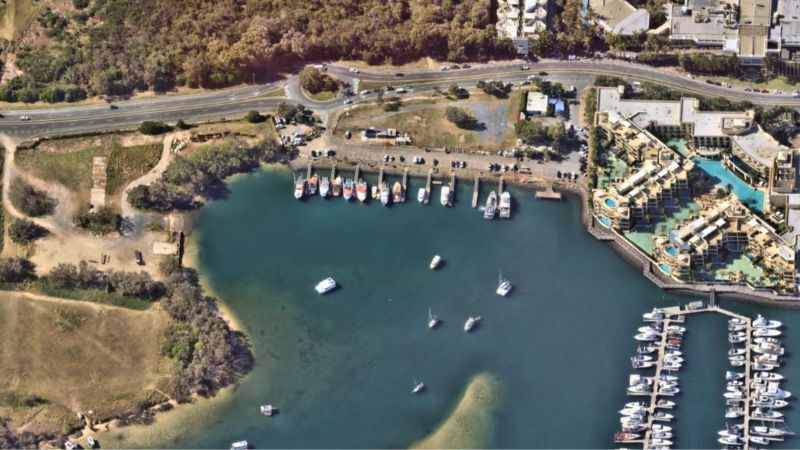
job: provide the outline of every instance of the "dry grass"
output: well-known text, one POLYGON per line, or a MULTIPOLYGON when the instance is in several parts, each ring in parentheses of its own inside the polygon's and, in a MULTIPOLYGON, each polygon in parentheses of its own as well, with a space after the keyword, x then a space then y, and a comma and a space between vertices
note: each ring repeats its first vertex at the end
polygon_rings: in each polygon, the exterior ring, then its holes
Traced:
POLYGON ((93 418, 100 419, 112 416, 155 398, 153 390, 161 378, 163 359, 160 348, 169 319, 165 312, 155 308, 145 311, 138 311, 72 302, 51 301, 25 298, 18 294, 3 292, 0 296, 0 416, 10 416, 13 427, 36 431, 60 432, 64 424, 76 426, 77 412, 94 411, 93 418), (32 406, 1 400, 8 397, 42 399, 32 406))
POLYGON ((41 9, 43 2, 39 2, 32 0, 7 0, 0 5, 0 15, 2 15, 2 22, 0 22, 0 37, 7 40, 13 40, 19 32, 28 26, 36 13, 41 9))

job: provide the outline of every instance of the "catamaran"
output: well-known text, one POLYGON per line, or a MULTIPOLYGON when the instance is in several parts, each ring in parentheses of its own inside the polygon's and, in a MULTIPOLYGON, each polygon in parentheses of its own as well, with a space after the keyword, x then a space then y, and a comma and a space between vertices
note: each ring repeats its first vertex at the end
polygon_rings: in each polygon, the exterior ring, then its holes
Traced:
POLYGON ((464 331, 468 332, 472 330, 477 323, 481 320, 481 316, 477 316, 475 317, 469 317, 464 326, 464 331))
POLYGON ((415 378, 413 382, 412 392, 413 394, 417 394, 421 392, 424 388, 425 386, 423 382, 418 382, 415 378))
POLYGON ((487 200, 484 212, 484 218, 490 220, 494 219, 496 214, 497 208, 497 195, 495 191, 491 191, 487 199, 487 200))
POLYGON ((436 327, 439 323, 440 321, 437 316, 433 314, 430 308, 429 307, 428 324, 429 328, 432 329, 436 327))
POLYGON ((508 280, 503 280, 501 272, 499 278, 499 283, 498 287, 496 291, 497 294, 504 297, 508 295, 508 293, 512 290, 513 286, 508 280))
POLYGON ((499 217, 503 219, 510 218, 511 214, 511 194, 507 191, 505 191, 500 194, 499 211, 499 217))
POLYGON ((328 177, 323 177, 320 181, 319 192, 321 197, 325 198, 329 196, 330 190, 330 181, 328 177))
POLYGON ((443 185, 441 190, 440 197, 440 203, 444 206, 450 206, 451 204, 451 191, 449 186, 445 185, 443 185))
POLYGON ((358 200, 363 203, 367 200, 368 191, 367 182, 363 180, 359 180, 356 185, 356 195, 358 200))
POLYGON ((347 179, 345 180, 343 188, 343 196, 346 201, 350 201, 353 195, 354 188, 354 184, 352 180, 353 179, 347 179))
POLYGON ((306 183, 305 179, 301 176, 297 178, 296 178, 295 182, 294 197, 299 200, 302 199, 305 193, 305 187, 306 183))

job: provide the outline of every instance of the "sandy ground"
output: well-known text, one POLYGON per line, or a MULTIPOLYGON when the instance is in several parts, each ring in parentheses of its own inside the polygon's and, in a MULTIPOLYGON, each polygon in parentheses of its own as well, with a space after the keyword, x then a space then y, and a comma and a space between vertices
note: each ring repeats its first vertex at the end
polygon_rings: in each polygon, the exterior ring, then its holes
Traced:
POLYGON ((494 414, 499 405, 499 400, 501 388, 500 382, 490 374, 483 373, 473 377, 455 408, 448 418, 432 433, 424 439, 414 444, 411 448, 420 449, 469 448, 486 448, 491 442, 491 438, 494 428, 494 414))

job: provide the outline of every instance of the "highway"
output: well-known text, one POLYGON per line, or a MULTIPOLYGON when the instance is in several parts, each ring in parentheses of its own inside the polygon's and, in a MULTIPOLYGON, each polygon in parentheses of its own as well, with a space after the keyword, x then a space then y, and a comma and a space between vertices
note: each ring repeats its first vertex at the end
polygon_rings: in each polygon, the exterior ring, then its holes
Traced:
MULTIPOLYGON (((263 110, 273 108, 283 101, 300 102, 324 116, 344 105, 341 97, 325 102, 316 102, 306 97, 300 88, 297 75, 277 82, 195 94, 163 96, 114 103, 114 109, 109 104, 57 107, 46 109, 23 109, 6 111, 6 117, 0 120, 0 132, 17 141, 39 136, 134 127, 146 119, 172 122, 182 119, 190 121, 237 117, 252 109, 263 110), (282 87, 288 95, 284 97, 267 97, 266 93, 282 87), (31 119, 25 122, 19 118, 25 114, 31 119)), ((670 69, 659 69, 625 62, 588 60, 572 61, 554 60, 534 63, 515 62, 480 65, 471 68, 445 71, 435 70, 408 70, 398 77, 396 71, 362 71, 353 74, 348 67, 333 64, 328 66, 329 73, 344 81, 350 82, 355 78, 368 82, 386 83, 396 86, 412 85, 415 91, 428 91, 438 87, 445 90, 451 83, 469 87, 479 80, 492 79, 508 81, 522 81, 528 76, 543 71, 553 75, 589 78, 598 75, 618 76, 630 80, 647 81, 697 94, 739 101, 747 101, 766 106, 780 105, 800 107, 800 98, 792 98, 787 92, 782 95, 746 92, 739 88, 726 88, 709 84, 701 80, 688 78, 670 69), (531 70, 521 71, 522 64, 528 64, 531 70)))

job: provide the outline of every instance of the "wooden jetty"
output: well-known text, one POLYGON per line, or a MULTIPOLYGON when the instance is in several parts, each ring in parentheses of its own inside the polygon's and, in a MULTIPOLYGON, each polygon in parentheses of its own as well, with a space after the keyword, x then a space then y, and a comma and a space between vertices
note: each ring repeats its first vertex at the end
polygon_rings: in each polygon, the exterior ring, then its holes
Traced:
POLYGON ((505 181, 504 176, 501 175, 499 182, 498 190, 497 195, 498 193, 498 196, 502 194, 504 190, 505 185, 505 181))
POLYGON ((408 167, 405 167, 403 173, 402 181, 401 202, 405 202, 406 200, 408 189, 408 171, 409 173, 408 167))
POLYGON ((384 177, 385 165, 381 165, 379 173, 378 183, 379 187, 384 180, 384 177))
POLYGON ((332 183, 336 176, 336 165, 337 164, 333 163, 331 169, 330 182, 332 183))
POLYGON ((477 208, 479 199, 479 190, 480 178, 476 175, 474 180, 474 184, 472 202, 472 208, 477 208))
POLYGON ((424 202, 425 205, 429 204, 431 193, 431 187, 432 181, 433 169, 429 169, 427 177, 426 186, 426 196, 424 202))
POLYGON ((448 202, 448 206, 452 206, 455 200, 456 175, 454 170, 452 173, 451 171, 450 184, 450 199, 448 202))
POLYGON ((308 180, 311 178, 313 171, 313 164, 310 162, 309 161, 307 168, 307 175, 306 180, 308 180))
POLYGON ((358 163, 355 168, 354 178, 354 182, 356 182, 356 184, 359 180, 360 174, 360 166, 358 163))
POLYGON ((541 191, 537 191, 534 197, 538 199, 549 200, 562 200, 562 196, 561 193, 554 191, 552 183, 548 183, 545 190, 541 191))

